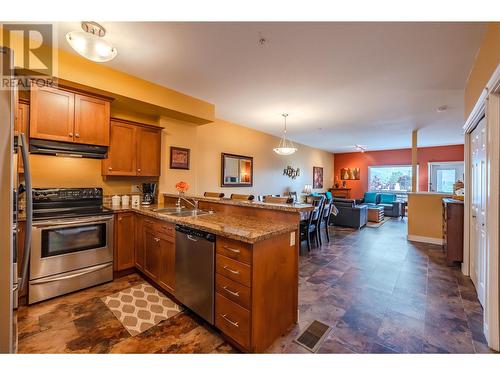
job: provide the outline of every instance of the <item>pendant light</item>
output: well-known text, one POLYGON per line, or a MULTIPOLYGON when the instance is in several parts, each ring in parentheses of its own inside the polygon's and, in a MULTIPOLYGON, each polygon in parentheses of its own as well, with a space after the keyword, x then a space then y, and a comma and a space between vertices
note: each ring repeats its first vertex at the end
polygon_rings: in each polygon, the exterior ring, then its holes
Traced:
POLYGON ((115 58, 117 54, 117 50, 108 41, 103 38, 106 33, 105 29, 97 23, 93 22, 82 22, 81 24, 83 31, 72 31, 66 34, 66 38, 68 42, 75 51, 82 56, 94 62, 106 62, 115 58))
POLYGON ((284 119, 284 130, 283 135, 279 143, 278 147, 277 147, 272 150, 277 154, 283 156, 291 155, 297 151, 297 149, 294 145, 292 141, 287 139, 287 120, 288 114, 284 113, 282 115, 284 119))

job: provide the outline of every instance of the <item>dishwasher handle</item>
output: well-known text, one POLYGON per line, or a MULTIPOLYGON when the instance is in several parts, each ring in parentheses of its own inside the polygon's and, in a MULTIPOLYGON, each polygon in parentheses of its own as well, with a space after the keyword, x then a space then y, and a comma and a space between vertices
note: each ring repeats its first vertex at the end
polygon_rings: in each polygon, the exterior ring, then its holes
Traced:
POLYGON ((199 240, 202 239, 206 240, 210 242, 215 242, 215 236, 214 234, 202 231, 188 227, 179 225, 176 225, 175 229, 177 230, 175 231, 184 234, 189 240, 194 242, 199 240))

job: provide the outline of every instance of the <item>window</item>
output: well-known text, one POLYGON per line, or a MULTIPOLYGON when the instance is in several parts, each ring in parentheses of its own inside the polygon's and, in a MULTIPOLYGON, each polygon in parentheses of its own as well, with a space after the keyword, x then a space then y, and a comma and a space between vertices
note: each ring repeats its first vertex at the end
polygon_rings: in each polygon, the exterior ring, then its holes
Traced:
POLYGON ((459 180, 463 182, 464 180, 464 162, 431 162, 429 165, 429 191, 444 193, 453 193, 453 185, 459 180))
POLYGON ((405 193, 411 191, 412 179, 412 165, 403 165, 399 166, 372 166, 368 167, 368 191, 378 191, 401 192, 405 193))

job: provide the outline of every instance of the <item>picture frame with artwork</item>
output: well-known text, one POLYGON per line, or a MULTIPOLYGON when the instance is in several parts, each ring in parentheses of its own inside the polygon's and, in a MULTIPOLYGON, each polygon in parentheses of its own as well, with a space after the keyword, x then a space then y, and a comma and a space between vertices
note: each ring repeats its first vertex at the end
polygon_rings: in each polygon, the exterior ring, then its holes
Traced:
POLYGON ((177 169, 190 170, 190 149, 172 146, 170 148, 170 169, 177 169))
POLYGON ((313 189, 322 189, 323 187, 323 167, 318 167, 314 166, 313 169, 313 189))
POLYGON ((341 178, 341 180, 360 180, 360 168, 341 168, 340 174, 341 178))

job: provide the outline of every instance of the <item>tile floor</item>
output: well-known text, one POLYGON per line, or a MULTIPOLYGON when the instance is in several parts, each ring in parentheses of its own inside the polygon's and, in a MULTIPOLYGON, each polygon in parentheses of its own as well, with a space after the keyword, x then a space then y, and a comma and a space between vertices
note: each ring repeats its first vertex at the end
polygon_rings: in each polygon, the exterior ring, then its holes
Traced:
MULTIPOLYGON (((308 253, 304 244, 300 259, 299 297, 300 321, 267 350, 276 353, 309 353, 292 340, 315 318, 335 327, 320 348, 319 353, 489 353, 482 331, 482 310, 471 281, 457 270, 445 265, 441 248, 437 246, 406 242, 406 220, 393 220, 378 228, 365 228, 360 231, 332 228, 332 242, 308 253)), ((132 338, 100 299, 143 281, 139 275, 133 274, 109 283, 31 306, 19 309, 19 353, 226 353, 237 352, 213 328, 189 312, 183 312, 132 338)))

